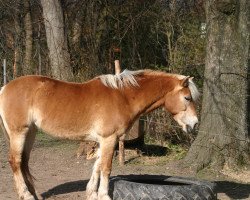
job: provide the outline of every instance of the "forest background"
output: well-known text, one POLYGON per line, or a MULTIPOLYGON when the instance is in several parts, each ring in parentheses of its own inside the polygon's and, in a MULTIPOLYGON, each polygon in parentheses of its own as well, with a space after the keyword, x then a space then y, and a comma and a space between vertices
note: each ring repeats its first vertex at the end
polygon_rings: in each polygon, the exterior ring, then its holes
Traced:
MULTIPOLYGON (((212 163, 217 166, 225 167, 226 163, 233 166, 237 165, 244 166, 249 163, 249 116, 248 112, 249 82, 249 22, 249 3, 244 0, 237 1, 233 0, 156 0, 152 1, 132 0, 99 0, 94 1, 68 0, 0 0, 0 61, 7 60, 7 82, 22 75, 35 74, 44 75, 67 81, 83 82, 101 74, 114 73, 114 59, 120 60, 122 69, 136 70, 141 69, 151 69, 193 76, 201 94, 205 93, 198 103, 197 108, 201 114, 201 106, 204 110, 202 115, 206 117, 207 110, 213 110, 213 105, 217 105, 216 109, 222 117, 216 118, 218 112, 208 116, 217 121, 214 126, 202 123, 201 128, 193 135, 187 135, 172 121, 171 117, 160 109, 144 117, 146 134, 145 138, 146 142, 155 143, 172 148, 181 148, 181 158, 183 158, 194 140, 196 140, 185 160, 198 163, 197 170, 212 163), (226 85, 235 85, 243 86, 239 90, 238 86, 235 90, 241 91, 237 97, 243 95, 240 112, 237 106, 234 112, 230 113, 230 118, 241 119, 242 124, 238 123, 227 125, 228 115, 224 113, 232 103, 236 103, 235 97, 228 96, 225 92, 226 85), (219 73, 209 70, 214 63, 209 63, 209 59, 215 61, 220 68, 219 73), (227 55, 226 51, 234 46, 238 54, 231 50, 227 55), (225 76, 221 77, 221 69, 226 69, 225 76), (239 72, 234 71, 239 64, 239 68, 239 72), (225 99, 233 100, 224 103, 225 99), (209 79, 215 76, 219 79, 209 79), (229 32, 222 32, 227 28, 229 32), (212 51, 213 48, 220 51, 212 51), (209 106, 207 102, 212 102, 209 106), (201 136, 196 138, 197 134, 201 136)), ((3 86, 3 74, 1 70, 1 82, 3 86)))

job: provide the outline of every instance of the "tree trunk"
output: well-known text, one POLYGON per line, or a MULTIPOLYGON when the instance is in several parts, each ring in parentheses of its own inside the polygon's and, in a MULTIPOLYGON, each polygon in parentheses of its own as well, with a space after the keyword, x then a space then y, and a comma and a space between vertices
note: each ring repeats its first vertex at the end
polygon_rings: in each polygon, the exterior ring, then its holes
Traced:
POLYGON ((41 48, 41 26, 39 22, 38 26, 37 39, 36 45, 37 45, 38 62, 38 66, 36 70, 36 74, 41 75, 42 75, 42 63, 41 48))
POLYGON ((21 69, 22 71, 21 64, 22 57, 21 54, 21 31, 22 33, 21 29, 20 14, 20 0, 19 2, 18 0, 17 5, 18 3, 16 11, 14 15, 14 19, 15 31, 16 32, 15 37, 14 57, 13 72, 13 78, 15 78, 21 75, 21 69))
POLYGON ((33 37, 32 24, 30 8, 30 4, 29 0, 25 0, 23 1, 24 9, 24 20, 25 38, 25 55, 24 60, 23 73, 24 75, 33 74, 34 72, 34 70, 32 64, 32 49, 33 37))
POLYGON ((240 165, 249 164, 249 135, 248 128, 249 84, 249 50, 250 30, 249 26, 250 16, 250 2, 247 0, 207 0, 206 4, 207 26, 207 46, 206 50, 207 54, 205 66, 205 76, 203 92, 203 97, 200 128, 196 139, 192 145, 185 159, 189 163, 195 163, 197 171, 209 165, 214 168, 220 169, 224 167, 228 167, 233 168, 240 165))
POLYGON ((46 31, 47 43, 49 51, 50 63, 52 72, 52 76, 58 79, 67 80, 73 80, 73 75, 70 66, 70 56, 68 50, 67 38, 66 37, 64 27, 64 21, 62 9, 60 0, 41 0, 41 2, 43 9, 44 22, 46 31))
POLYGON ((73 31, 72 31, 73 33, 72 38, 72 42, 75 48, 78 49, 80 48, 80 40, 82 28, 82 24, 77 20, 76 20, 73 25, 73 31))
POLYGON ((82 26, 81 19, 83 19, 83 17, 81 16, 77 17, 74 18, 76 18, 74 22, 73 21, 72 32, 72 37, 70 48, 71 46, 70 54, 71 52, 71 56, 73 63, 73 74, 78 74, 79 70, 82 66, 83 64, 81 61, 80 57, 81 53, 83 50, 81 47, 81 42, 82 26))

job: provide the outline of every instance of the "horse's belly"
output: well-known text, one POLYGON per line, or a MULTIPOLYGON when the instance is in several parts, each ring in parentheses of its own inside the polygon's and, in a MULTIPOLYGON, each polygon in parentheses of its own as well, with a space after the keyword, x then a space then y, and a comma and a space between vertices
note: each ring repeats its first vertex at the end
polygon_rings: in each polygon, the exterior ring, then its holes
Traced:
POLYGON ((46 119, 39 121, 41 122, 36 123, 37 126, 45 132, 51 135, 56 137, 69 139, 76 140, 86 140, 99 141, 98 131, 94 125, 94 123, 81 122, 78 120, 75 121, 58 119, 53 118, 55 119, 46 119))
POLYGON ((66 129, 62 127, 60 128, 53 128, 43 127, 42 125, 41 130, 43 131, 50 135, 51 135, 55 137, 67 139, 76 140, 89 140, 98 142, 99 141, 99 137, 97 133, 95 131, 91 130, 76 130, 66 129))

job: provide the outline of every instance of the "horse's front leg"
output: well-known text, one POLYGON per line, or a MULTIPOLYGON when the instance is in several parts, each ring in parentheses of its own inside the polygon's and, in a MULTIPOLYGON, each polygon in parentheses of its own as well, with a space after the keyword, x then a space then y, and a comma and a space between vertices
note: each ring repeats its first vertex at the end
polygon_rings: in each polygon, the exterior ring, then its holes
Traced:
MULTIPOLYGON (((94 165, 92 174, 90 179, 87 185, 86 196, 87 196, 87 200, 96 200, 98 199, 97 190, 100 174, 100 156, 98 151, 98 155, 94 165)), ((98 150, 99 152, 99 149, 98 150)))
POLYGON ((110 137, 104 138, 100 141, 100 173, 101 171, 100 179, 100 183, 98 191, 98 200, 110 200, 112 199, 108 196, 109 184, 109 177, 111 172, 112 166, 112 159, 114 154, 115 146, 117 142, 117 138, 116 135, 111 135, 110 137))

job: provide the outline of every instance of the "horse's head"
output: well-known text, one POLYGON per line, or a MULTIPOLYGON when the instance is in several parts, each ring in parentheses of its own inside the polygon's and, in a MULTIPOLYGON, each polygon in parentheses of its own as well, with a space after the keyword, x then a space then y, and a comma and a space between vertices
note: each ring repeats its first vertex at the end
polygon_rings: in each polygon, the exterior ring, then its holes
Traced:
POLYGON ((194 78, 190 77, 186 77, 178 81, 176 85, 174 90, 166 94, 165 99, 165 107, 173 116, 176 122, 182 127, 183 131, 187 132, 191 132, 194 128, 197 123, 198 123, 198 119, 195 107, 195 101, 198 99, 199 93, 195 85, 192 80, 194 78))

